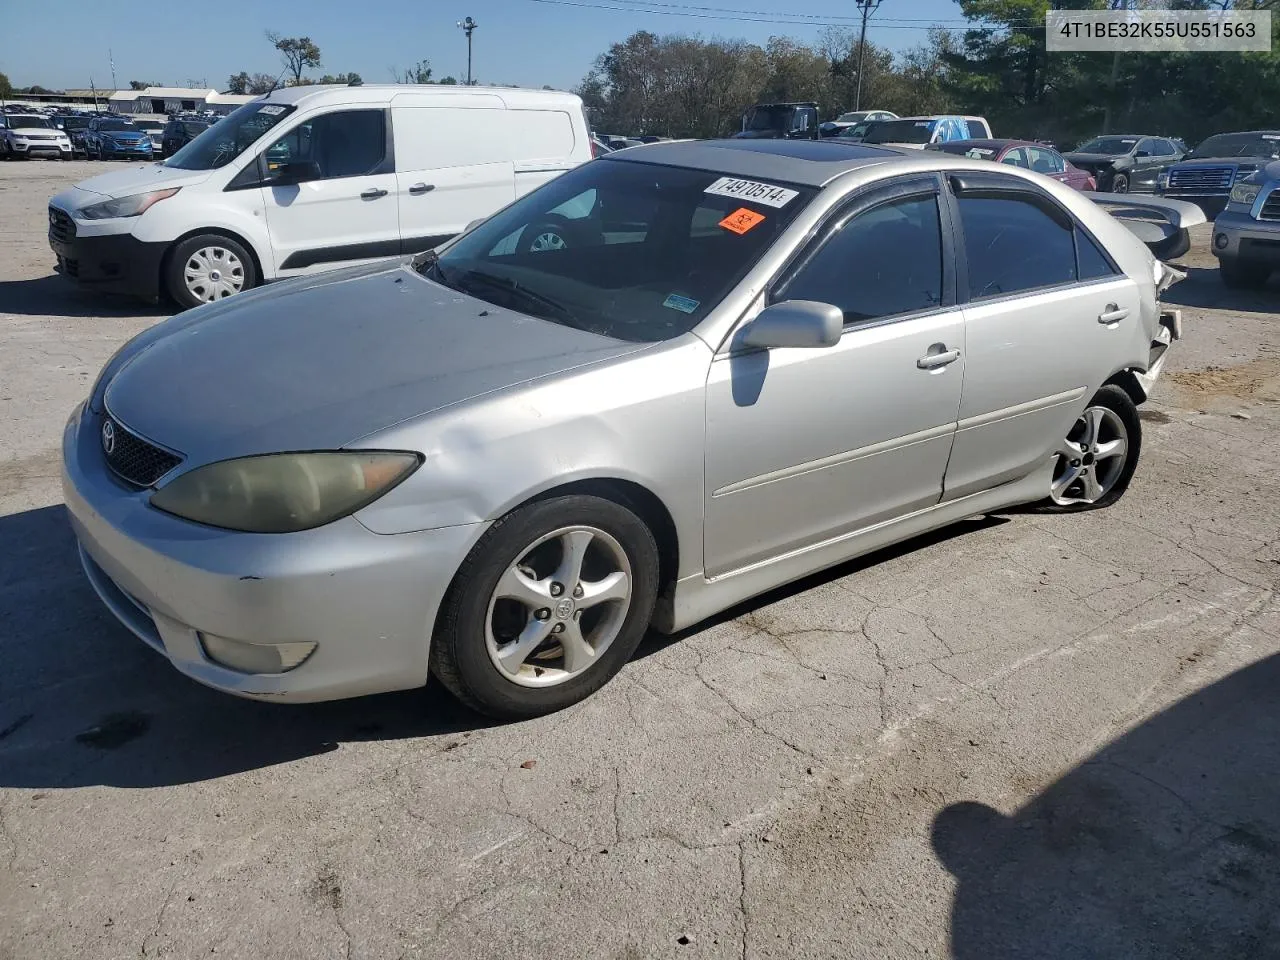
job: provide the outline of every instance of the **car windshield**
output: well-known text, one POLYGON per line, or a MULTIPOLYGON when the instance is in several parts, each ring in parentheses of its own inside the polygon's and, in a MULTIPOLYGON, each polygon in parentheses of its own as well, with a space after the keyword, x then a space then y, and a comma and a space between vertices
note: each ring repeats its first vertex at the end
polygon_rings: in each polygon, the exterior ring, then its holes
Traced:
POLYGON ((90 118, 77 116, 69 116, 62 118, 63 128, 66 130, 78 130, 87 128, 90 118))
POLYGON ((1267 132, 1263 133, 1237 133, 1216 135, 1208 138, 1200 144, 1190 153, 1189 158, 1246 157, 1280 158, 1280 132, 1267 132))
POLYGON ((755 106, 748 111, 744 125, 744 130, 784 130, 789 129, 793 108, 786 106, 755 106))
POLYGON ((1086 142, 1078 147, 1076 152, 1109 155, 1121 155, 1129 153, 1139 140, 1135 137, 1098 137, 1086 142))
POLYGON ((30 115, 14 115, 7 118, 10 128, 37 128, 50 129, 55 127, 48 119, 43 117, 30 115))
POLYGON ((856 111, 842 114, 838 117, 837 122, 846 123, 855 123, 864 119, 867 115, 867 111, 856 111))
POLYGON ((113 118, 111 119, 100 119, 98 123, 98 129, 111 131, 118 130, 127 130, 134 129, 134 125, 131 121, 121 118, 113 118))
POLYGON ((863 141, 867 143, 894 143, 925 144, 929 142, 933 128, 933 121, 925 120, 893 120, 874 122, 863 136, 863 141))
POLYGON ((742 180, 702 171, 607 158, 577 167, 511 205, 448 246, 438 257, 428 254, 418 266, 430 278, 477 298, 551 321, 627 342, 657 342, 678 336, 696 327, 742 278, 813 196, 812 188, 742 180))
POLYGON ((296 109, 293 105, 265 103, 260 101, 250 101, 201 133, 166 160, 163 165, 190 170, 209 170, 221 167, 237 157, 296 109))

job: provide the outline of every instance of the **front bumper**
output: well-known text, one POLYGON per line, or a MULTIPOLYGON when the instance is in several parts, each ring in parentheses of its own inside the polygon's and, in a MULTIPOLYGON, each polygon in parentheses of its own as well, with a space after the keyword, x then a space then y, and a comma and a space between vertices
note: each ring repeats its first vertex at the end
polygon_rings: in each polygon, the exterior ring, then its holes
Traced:
POLYGON ((1280 221, 1266 221, 1254 219, 1248 213, 1222 212, 1214 222, 1213 237, 1209 246, 1217 258, 1280 265, 1280 221))
POLYGON ((71 159, 72 151, 70 145, 62 146, 52 140, 43 142, 28 142, 24 143, 10 142, 8 148, 15 156, 33 158, 71 159))
POLYGON ((102 142, 99 146, 101 158, 122 158, 148 160, 152 159, 153 151, 149 141, 133 145, 118 144, 111 142, 102 142))
POLYGON ((128 488, 108 472, 99 443, 100 418, 82 405, 69 419, 63 437, 63 493, 88 579, 102 600, 125 626, 163 655, 181 672, 207 686, 247 698, 293 702, 320 701, 423 686, 428 676, 429 641, 440 602, 454 573, 487 525, 474 524, 406 534, 377 535, 350 517, 317 529, 287 535, 259 535, 220 530, 184 521, 149 507, 146 492, 128 488), (297 668, 284 674, 245 674, 220 665, 207 657, 199 639, 202 632, 253 643, 316 642, 315 652, 297 668))
POLYGON ((83 287, 102 292, 126 294, 153 301, 158 300, 160 288, 160 266, 168 244, 142 242, 129 233, 83 236, 79 234, 76 221, 64 210, 55 223, 52 209, 48 238, 50 246, 57 259, 57 269, 65 277, 83 287))

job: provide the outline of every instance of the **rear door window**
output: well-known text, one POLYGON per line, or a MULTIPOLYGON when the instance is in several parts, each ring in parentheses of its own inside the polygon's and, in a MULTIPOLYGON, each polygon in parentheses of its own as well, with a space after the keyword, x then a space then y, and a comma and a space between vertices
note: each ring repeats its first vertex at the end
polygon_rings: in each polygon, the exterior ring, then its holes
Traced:
POLYGON ((965 194, 957 197, 967 265, 969 298, 976 300, 1075 282, 1077 275, 1073 227, 1048 214, 1036 199, 1017 194, 965 194))

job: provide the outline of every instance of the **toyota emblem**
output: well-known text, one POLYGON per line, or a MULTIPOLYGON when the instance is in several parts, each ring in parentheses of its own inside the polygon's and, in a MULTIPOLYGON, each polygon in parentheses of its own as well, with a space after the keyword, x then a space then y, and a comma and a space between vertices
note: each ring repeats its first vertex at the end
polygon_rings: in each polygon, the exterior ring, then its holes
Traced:
POLYGON ((108 457, 114 452, 116 437, 114 423, 110 420, 105 420, 101 431, 101 435, 103 450, 108 457))

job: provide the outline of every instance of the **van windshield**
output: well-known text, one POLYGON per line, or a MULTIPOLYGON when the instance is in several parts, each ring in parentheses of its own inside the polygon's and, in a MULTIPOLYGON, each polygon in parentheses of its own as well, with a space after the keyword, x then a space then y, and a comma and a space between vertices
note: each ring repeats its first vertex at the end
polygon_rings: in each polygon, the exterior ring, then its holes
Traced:
POLYGON ((189 170, 212 170, 223 166, 236 158, 296 109, 293 105, 251 101, 232 112, 220 121, 207 129, 165 161, 163 165, 189 170))
POLYGON ((418 260, 418 268, 430 279, 483 300, 549 321, 625 341, 657 343, 692 330, 732 290, 814 195, 812 188, 721 177, 718 173, 608 158, 581 165, 521 199, 459 238, 437 257, 429 253, 418 260))

